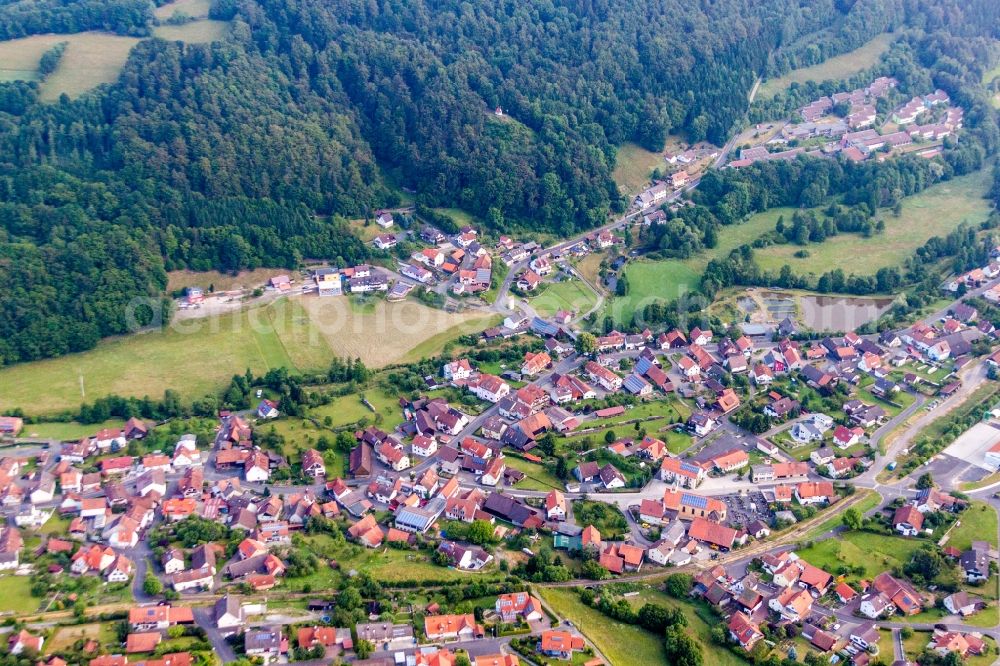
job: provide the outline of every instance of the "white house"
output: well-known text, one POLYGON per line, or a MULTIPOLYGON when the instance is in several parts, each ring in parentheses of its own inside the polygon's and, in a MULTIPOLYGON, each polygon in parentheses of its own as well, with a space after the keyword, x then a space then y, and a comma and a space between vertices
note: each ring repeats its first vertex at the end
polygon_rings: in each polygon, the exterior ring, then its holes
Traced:
POLYGON ((895 608, 891 601, 881 593, 868 595, 868 597, 863 599, 859 607, 861 614, 870 619, 876 619, 895 612, 895 608))
POLYGON ((438 443, 435 437, 419 434, 414 437, 411 447, 411 450, 414 455, 427 458, 435 454, 438 448, 438 443))
POLYGON ((473 370, 469 361, 465 358, 447 363, 443 366, 442 373, 445 379, 451 381, 468 379, 472 376, 473 370))
POLYGON ((500 378, 494 375, 481 375, 468 383, 467 388, 480 399, 495 404, 507 396, 510 392, 510 385, 500 378))
POLYGON ((546 517, 550 520, 563 520, 566 516, 566 501, 564 496, 559 490, 551 490, 545 499, 546 517))

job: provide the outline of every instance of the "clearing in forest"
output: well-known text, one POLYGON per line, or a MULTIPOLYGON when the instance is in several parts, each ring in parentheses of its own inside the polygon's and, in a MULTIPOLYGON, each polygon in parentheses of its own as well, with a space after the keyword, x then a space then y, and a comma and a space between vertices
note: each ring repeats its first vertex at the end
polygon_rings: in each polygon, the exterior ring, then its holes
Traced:
POLYGON ((203 19, 176 25, 163 25, 155 27, 153 31, 154 36, 170 41, 182 41, 188 43, 207 43, 223 39, 228 33, 230 29, 230 23, 226 21, 203 19))
POLYGON ((855 50, 830 58, 819 64, 791 71, 781 77, 767 80, 761 86, 757 95, 757 99, 766 99, 774 96, 787 88, 793 83, 804 83, 811 80, 816 82, 845 79, 873 66, 888 49, 895 39, 894 35, 886 33, 878 36, 855 50))
MULTIPOLYGON (((903 199, 901 215, 897 217, 888 210, 881 210, 880 215, 886 224, 885 232, 867 238, 859 234, 845 233, 827 239, 821 243, 802 246, 792 244, 776 245, 757 251, 755 255, 762 269, 778 272, 784 264, 789 264, 796 275, 812 273, 816 275, 838 268, 847 274, 874 275, 880 268, 900 265, 932 236, 944 236, 963 222, 978 224, 987 218, 990 210, 990 202, 984 198, 992 182, 991 169, 985 168, 976 172, 934 185, 920 193, 903 199), (794 255, 804 249, 809 255, 801 258, 794 255)), ((790 222, 793 209, 777 209, 784 213, 786 221, 790 222)), ((763 215, 774 214, 774 209, 763 215)))
POLYGON ((155 18, 161 21, 165 21, 177 14, 184 15, 196 19, 208 17, 211 4, 211 0, 175 0, 154 9, 154 14, 155 18))

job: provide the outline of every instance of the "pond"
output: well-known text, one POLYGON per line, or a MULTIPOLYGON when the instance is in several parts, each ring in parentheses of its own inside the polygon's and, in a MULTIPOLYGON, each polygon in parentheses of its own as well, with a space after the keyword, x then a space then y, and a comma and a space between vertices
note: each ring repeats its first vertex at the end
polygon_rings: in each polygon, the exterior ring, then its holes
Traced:
POLYGON ((764 292, 760 294, 772 320, 779 321, 786 316, 796 317, 803 326, 813 330, 848 331, 856 329, 866 323, 877 319, 890 309, 894 300, 891 296, 872 298, 774 292, 764 292))

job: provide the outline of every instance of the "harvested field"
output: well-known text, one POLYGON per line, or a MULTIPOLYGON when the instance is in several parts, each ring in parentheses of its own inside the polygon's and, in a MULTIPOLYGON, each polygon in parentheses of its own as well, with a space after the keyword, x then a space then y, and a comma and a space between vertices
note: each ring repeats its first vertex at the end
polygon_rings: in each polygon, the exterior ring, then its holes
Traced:
POLYGON ((368 366, 379 367, 401 361, 415 353, 430 356, 437 352, 423 344, 431 340, 439 341, 441 348, 448 341, 463 334, 479 332, 490 323, 492 316, 474 312, 451 313, 431 308, 413 300, 391 303, 378 299, 362 312, 356 311, 347 298, 303 298, 298 299, 314 325, 340 357, 360 357, 368 366))
POLYGON ((178 25, 163 25, 155 27, 153 32, 156 37, 171 41, 182 41, 188 43, 207 43, 220 40, 226 36, 230 29, 230 23, 226 21, 221 21, 206 19, 201 19, 178 25))
POLYGON ((117 78, 132 49, 140 39, 97 32, 86 32, 70 35, 50 35, 31 37, 26 39, 52 39, 54 44, 63 41, 69 42, 57 68, 43 83, 41 97, 42 101, 56 101, 63 92, 73 99, 102 84, 114 82, 117 78))

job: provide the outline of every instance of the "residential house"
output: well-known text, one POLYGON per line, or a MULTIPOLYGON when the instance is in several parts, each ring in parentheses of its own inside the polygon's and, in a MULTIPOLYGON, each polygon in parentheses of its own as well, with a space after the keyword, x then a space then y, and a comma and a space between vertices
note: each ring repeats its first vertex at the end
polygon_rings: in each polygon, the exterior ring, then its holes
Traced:
POLYGON ((571 659, 574 652, 582 651, 585 647, 584 639, 567 631, 555 630, 543 630, 536 650, 547 656, 565 660, 571 659))
POLYGON ((429 641, 469 640, 484 636, 485 631, 481 625, 477 624, 473 613, 461 615, 447 615, 425 616, 424 621, 424 634, 429 641))

